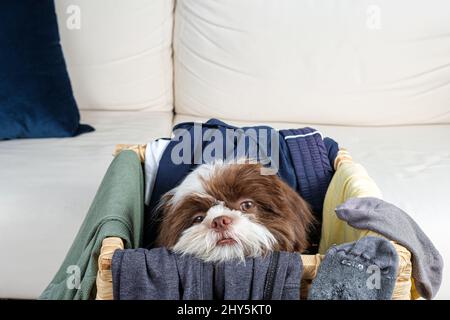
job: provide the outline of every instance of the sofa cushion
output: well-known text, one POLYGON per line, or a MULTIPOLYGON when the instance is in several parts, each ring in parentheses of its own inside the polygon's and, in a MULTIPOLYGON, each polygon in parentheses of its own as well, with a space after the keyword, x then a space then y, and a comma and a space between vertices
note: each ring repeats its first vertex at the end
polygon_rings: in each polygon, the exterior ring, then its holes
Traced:
POLYGON ((77 102, 80 109, 111 110, 137 110, 168 111, 172 109, 172 50, 173 0, 135 0, 131 1, 89 0, 56 0, 56 5, 63 49, 77 102))
POLYGON ((62 137, 68 137, 93 130, 91 126, 79 125, 79 112, 73 95, 71 86, 59 40, 58 27, 53 0, 38 1, 34 0, 5 0, 0 2, 0 139, 62 137))
POLYGON ((375 1, 339 0, 309 1, 288 0, 246 1, 239 0, 219 1, 184 0, 178 2, 176 7, 174 36, 175 108, 178 113, 238 120, 261 121, 289 121, 308 123, 363 125, 450 123, 450 22, 450 1, 435 0, 432 5, 422 0, 375 1))
MULTIPOLYGON (((324 136, 328 136, 336 140, 340 146, 348 149, 355 162, 362 164, 380 188, 384 199, 400 208, 410 215, 418 224, 432 241, 443 257, 445 266, 450 264, 450 254, 448 248, 448 229, 450 225, 449 205, 450 181, 450 140, 445 137, 450 137, 450 125, 414 126, 386 127, 349 127, 325 125, 311 125, 316 129, 320 130, 324 136)), ((226 122, 239 126, 261 124, 268 124, 277 129, 306 127, 306 124, 296 123, 258 122, 254 123, 222 119, 226 122)), ((443 282, 436 298, 448 298, 450 294, 450 270, 444 267, 443 282)), ((174 123, 189 121, 206 121, 206 118, 179 115, 174 118, 174 123)))
POLYGON ((94 125, 97 130, 89 135, 83 135, 68 139, 42 139, 6 141, 0 142, 0 246, 1 257, 0 288, 0 298, 36 298, 48 284, 56 273, 70 247, 112 158, 112 154, 117 143, 145 143, 157 137, 170 135, 171 130, 172 112, 131 112, 81 111, 82 119, 94 125))

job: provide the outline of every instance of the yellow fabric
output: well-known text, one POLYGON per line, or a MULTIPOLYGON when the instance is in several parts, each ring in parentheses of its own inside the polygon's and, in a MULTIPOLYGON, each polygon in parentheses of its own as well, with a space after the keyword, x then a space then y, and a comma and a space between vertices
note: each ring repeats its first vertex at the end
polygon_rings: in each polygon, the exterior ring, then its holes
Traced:
MULTIPOLYGON (((319 254, 325 254, 328 249, 332 246, 355 241, 365 236, 373 235, 374 236, 381 236, 380 234, 367 230, 357 229, 352 227, 338 218, 335 212, 335 208, 350 198, 361 197, 369 197, 382 198, 382 194, 380 190, 364 168, 359 164, 353 162, 352 158, 345 149, 341 149, 338 153, 334 164, 336 172, 333 177, 326 194, 324 202, 321 240, 319 247, 319 254)), ((412 281, 411 298, 416 299, 418 295, 412 281)))
POLYGON ((367 235, 379 235, 373 232, 366 230, 355 229, 337 217, 335 210, 337 206, 343 203, 348 199, 356 197, 371 197, 382 198, 381 192, 375 183, 370 177, 365 169, 359 164, 353 162, 348 152, 344 150, 340 150, 336 159, 335 164, 337 168, 327 191, 324 202, 321 240, 319 248, 319 253, 324 255, 331 246, 355 241, 367 235))

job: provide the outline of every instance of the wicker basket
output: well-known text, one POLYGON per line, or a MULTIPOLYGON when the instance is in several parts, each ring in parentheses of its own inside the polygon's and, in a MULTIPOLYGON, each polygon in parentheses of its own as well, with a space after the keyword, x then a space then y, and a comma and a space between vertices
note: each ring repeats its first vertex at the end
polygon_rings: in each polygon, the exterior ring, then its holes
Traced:
MULTIPOLYGON (((115 250, 125 248, 122 239, 114 237, 103 239, 101 251, 98 260, 98 272, 96 281, 97 291, 96 299, 101 300, 109 300, 113 299, 112 288, 112 282, 111 261, 115 250)), ((396 243, 391 241, 397 251, 399 259, 398 271, 392 299, 395 300, 409 300, 412 298, 411 294, 412 282, 411 278, 412 272, 411 253, 404 247, 396 243)), ((315 277, 321 262, 324 256, 319 254, 314 255, 301 255, 303 265, 303 269, 301 289, 301 296, 304 300, 307 296, 311 282, 315 277)), ((114 155, 116 155, 123 150, 134 150, 143 162, 145 158, 145 145, 117 145, 114 155)))

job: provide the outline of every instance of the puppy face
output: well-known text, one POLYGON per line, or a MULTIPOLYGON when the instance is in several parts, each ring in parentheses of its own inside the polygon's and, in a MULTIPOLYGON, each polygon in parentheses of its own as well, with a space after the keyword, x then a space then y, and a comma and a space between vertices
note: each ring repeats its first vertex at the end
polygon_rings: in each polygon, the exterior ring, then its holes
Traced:
POLYGON ((170 248, 177 253, 190 254, 206 261, 216 262, 260 256, 272 250, 289 251, 302 251, 308 247, 307 234, 313 222, 313 217, 308 205, 302 198, 278 177, 274 175, 261 175, 261 165, 248 163, 240 164, 230 164, 217 163, 201 165, 195 170, 177 187, 166 194, 162 201, 163 219, 160 226, 158 244, 170 248))

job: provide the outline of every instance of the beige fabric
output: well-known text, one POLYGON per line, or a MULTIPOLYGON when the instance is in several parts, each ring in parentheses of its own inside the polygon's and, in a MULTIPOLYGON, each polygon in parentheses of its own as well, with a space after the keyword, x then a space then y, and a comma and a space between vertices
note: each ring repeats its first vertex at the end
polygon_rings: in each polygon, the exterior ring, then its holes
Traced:
POLYGON ((130 0, 122 1, 100 0, 55 0, 62 46, 75 97, 80 109, 99 110, 135 110, 168 111, 172 110, 173 92, 172 87, 172 54, 173 0, 130 0))
POLYGON ((319 1, 277 0, 255 1, 229 0, 223 1, 184 0, 177 2, 174 33, 175 109, 179 113, 201 116, 250 121, 281 121, 349 125, 419 124, 450 122, 450 36, 450 2, 446 0, 425 1, 421 0, 371 1, 349 0, 323 0, 319 1))

